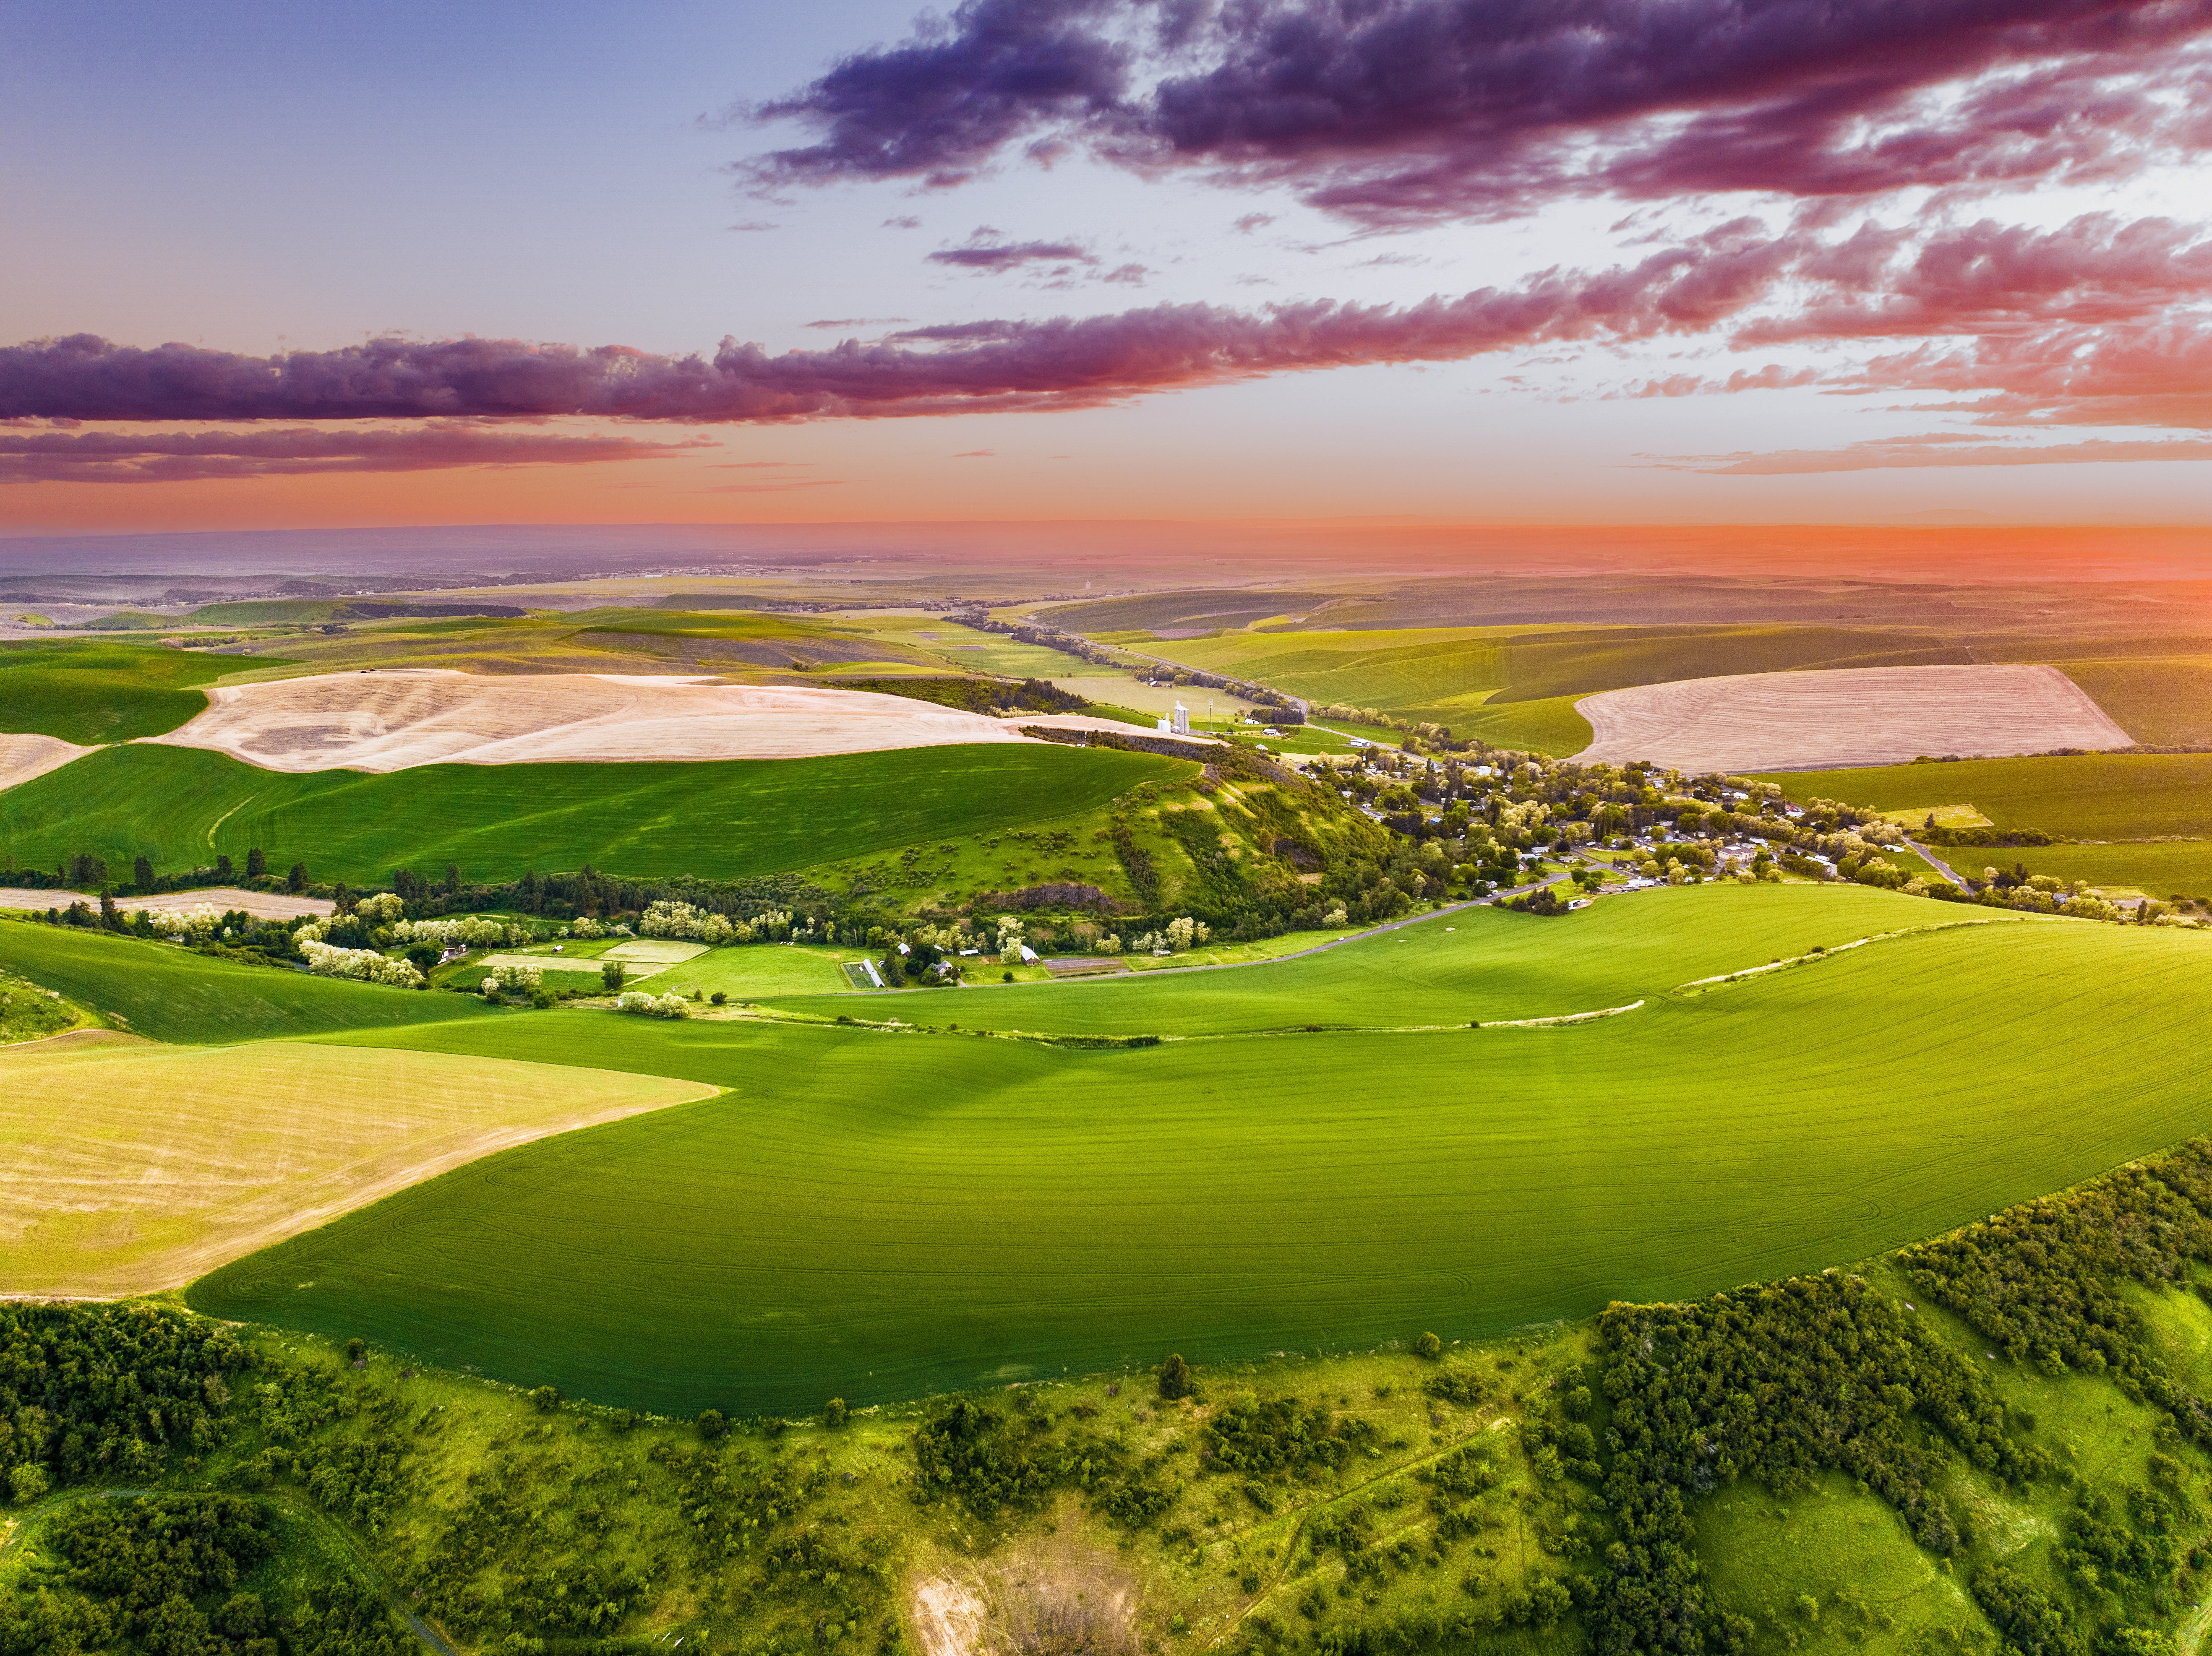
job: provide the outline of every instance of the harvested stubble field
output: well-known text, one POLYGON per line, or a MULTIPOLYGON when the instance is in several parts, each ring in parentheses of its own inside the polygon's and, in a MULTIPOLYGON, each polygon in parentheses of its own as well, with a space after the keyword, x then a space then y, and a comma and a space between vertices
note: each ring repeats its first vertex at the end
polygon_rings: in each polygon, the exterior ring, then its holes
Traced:
POLYGON ((170 945, 22 921, 0 921, 0 966, 63 993, 153 1040, 184 1043, 222 1043, 270 1039, 377 1026, 498 1016, 471 998, 402 990, 202 956, 170 945))
POLYGON ((633 877, 745 877, 890 852, 957 835, 1031 824, 1093 810, 1143 782, 1195 773, 1191 762, 1142 754, 1025 743, 953 746, 799 759, 725 761, 425 766, 383 776, 337 770, 295 775, 264 770, 213 752, 142 743, 110 749, 0 796, 0 847, 21 864, 49 866, 79 852, 96 852, 122 866, 142 852, 163 868, 203 866, 217 852, 261 846, 276 868, 305 860, 316 879, 381 885, 398 866, 434 870, 457 861, 471 878, 498 879, 592 864, 633 877))
POLYGON ((2130 746, 2134 741, 2057 669, 2031 665, 1936 665, 1762 674, 1685 680, 1606 692, 1577 703, 1595 730, 1590 746, 1574 757, 1584 763, 1649 759, 1692 773, 1893 765, 1927 754, 2014 755, 2066 747, 2097 749, 2130 746))
POLYGON ((710 1096, 714 1089, 699 1083, 516 1062, 266 1041, 231 1048, 182 1048, 133 1041, 82 1048, 64 1042, 0 1051, 0 1296, 109 1296, 171 1289, 234 1258, 464 1163, 546 1136, 710 1096))
MULTIPOLYGON (((2209 1119, 2190 1035, 2209 1010, 2205 938, 2032 919, 1920 933, 1689 996, 1666 993, 1710 961, 1713 890, 1649 918, 1681 942, 1680 958, 1651 957, 1643 1010, 1574 1027, 1197 1040, 1110 1052, 975 1037, 707 1020, 666 1026, 573 1011, 337 1040, 477 1055, 508 1053, 726 1083, 733 1097, 538 1144, 463 1169, 204 1279, 191 1297, 209 1313, 373 1340, 514 1380, 654 1409, 802 1410, 830 1394, 876 1400, 1057 1372, 1110 1369, 1179 1348, 1195 1360, 1379 1343, 1421 1326, 1466 1337, 1589 1312, 1613 1298, 1668 1298, 1867 1256, 2204 1130, 2209 1119)), ((966 1022, 986 995, 897 1002, 966 1022)), ((1802 942, 1840 943, 1851 926, 1826 925, 1802 942)), ((1799 891, 1743 889, 1802 910, 1799 891)))
MULTIPOLYGON (((156 897, 118 899, 118 909, 126 916, 148 908, 181 909, 209 905, 226 913, 235 910, 261 919, 289 919, 302 916, 327 916, 334 911, 331 900, 224 887, 194 889, 161 894, 156 897)), ((56 908, 66 909, 77 901, 97 907, 98 892, 0 885, 0 909, 42 913, 56 908)))
POLYGON ((1022 743, 1015 725, 997 719, 902 697, 818 687, 720 684, 675 676, 595 674, 477 675, 441 669, 407 669, 307 676, 216 687, 198 717, 151 742, 216 751, 267 770, 289 773, 349 770, 385 773, 441 763, 498 766, 553 762, 702 761, 791 758, 959 744, 1022 743))
POLYGON ((64 766, 92 751, 92 748, 69 743, 56 737, 33 734, 0 734, 0 789, 13 786, 64 766))

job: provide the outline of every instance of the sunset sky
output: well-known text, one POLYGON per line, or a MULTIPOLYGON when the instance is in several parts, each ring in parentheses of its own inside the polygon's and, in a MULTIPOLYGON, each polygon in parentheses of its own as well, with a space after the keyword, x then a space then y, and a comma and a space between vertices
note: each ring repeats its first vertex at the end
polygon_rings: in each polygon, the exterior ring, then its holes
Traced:
POLYGON ((2212 520, 2212 0, 1362 0, 1340 3, 975 0, 932 20, 909 3, 289 6, 8 3, 0 4, 0 532, 346 525, 1366 516, 1540 523, 1856 523, 1942 511, 2044 524, 2212 520))

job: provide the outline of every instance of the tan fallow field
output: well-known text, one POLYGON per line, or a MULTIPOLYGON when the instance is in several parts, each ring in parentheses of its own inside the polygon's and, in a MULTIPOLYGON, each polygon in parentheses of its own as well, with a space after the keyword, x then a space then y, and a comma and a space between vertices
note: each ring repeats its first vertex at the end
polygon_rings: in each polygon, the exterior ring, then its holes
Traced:
POLYGON ((2046 665, 1931 665, 1759 674, 1686 680, 1610 691, 1583 698, 1575 706, 1594 729, 1594 740, 1576 759, 1582 763, 1649 760, 1689 773, 1820 769, 1903 763, 1922 755, 1996 756, 2074 748, 2101 749, 2130 746, 2135 741, 2060 670, 2046 665))
MULTIPOLYGON (((324 917, 334 912, 331 900, 230 888, 202 888, 163 894, 155 897, 118 899, 118 910, 127 915, 146 908, 182 910, 207 905, 226 913, 236 910, 262 919, 287 919, 302 916, 324 917)), ((65 908, 78 900, 96 905, 98 892, 28 888, 0 887, 0 910, 26 910, 41 913, 54 907, 65 908)))
MULTIPOLYGON (((817 686, 727 684, 693 676, 572 674, 493 676, 441 669, 405 669, 319 676, 209 688, 210 708, 173 731, 143 741, 216 750, 265 769, 297 773, 345 768, 383 773, 434 763, 503 764, 554 761, 704 761, 797 757, 948 744, 1026 741, 1018 725, 1049 720, 998 719, 903 697, 817 686)), ((1083 720, 1079 727, 1127 731, 1108 721, 1083 720)))
POLYGON ((505 1060, 277 1041, 212 1049, 170 1047, 106 1031, 85 1031, 0 1049, 0 1296, 107 1297, 175 1288, 225 1263, 477 1158, 533 1139, 714 1095, 718 1089, 692 1082, 505 1060))
POLYGON ((0 733, 0 789, 14 786, 59 767, 95 750, 48 736, 33 734, 0 733))

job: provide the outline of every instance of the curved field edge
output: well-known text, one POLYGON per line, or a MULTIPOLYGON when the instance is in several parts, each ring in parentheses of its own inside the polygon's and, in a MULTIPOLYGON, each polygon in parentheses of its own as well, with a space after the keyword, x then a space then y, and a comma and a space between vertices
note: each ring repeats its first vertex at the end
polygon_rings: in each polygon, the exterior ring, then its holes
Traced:
POLYGON ((1450 909, 1280 960, 1226 967, 1156 970, 1047 983, 980 986, 950 1003, 940 991, 781 997, 763 1003, 777 1010, 816 1016, 841 1016, 1042 1034, 1194 1035, 1277 1030, 1382 1028, 1559 1016, 1620 1006, 1693 982, 1894 931, 1959 919, 1958 910, 1869 887, 1723 883, 1607 895, 1585 910, 1540 918, 1487 906, 1450 909))
POLYGON ((0 1050, 0 1152, 9 1168, 0 1241, 0 1295, 85 1297, 144 1294, 178 1287, 222 1264, 454 1168, 530 1141, 714 1095, 707 1084, 504 1060, 264 1040, 231 1048, 177 1047, 144 1042, 84 1046, 64 1043, 0 1050))
POLYGON ((471 879, 513 880, 528 871, 607 867, 632 877, 743 878, 791 870, 984 830, 1048 822, 1093 810, 1143 783, 1192 774, 1190 762, 1114 749, 994 743, 787 760, 426 767, 380 776, 343 771, 283 775, 206 751, 142 744, 105 749, 0 794, 0 850, 20 864, 49 867, 85 852, 123 867, 143 853, 161 869, 201 867, 216 854, 260 847, 277 868, 305 861, 315 879, 380 885, 398 868, 459 864, 471 879))
POLYGON ((872 1401, 1060 1372, 1097 1372, 1176 1348, 1196 1360, 1369 1346, 1420 1325, 1465 1338, 1591 1312, 1612 1299, 1663 1300, 1871 1255, 2203 1131, 2209 1119, 2185 1037, 2207 1009, 2201 939, 2048 921, 1936 931, 1576 1027, 1407 1035, 1345 1034, 1091 1052, 997 1040, 737 1023, 653 1026, 574 1014, 348 1039, 682 1075, 731 1087, 730 1098, 545 1143, 465 1168, 196 1283, 190 1301, 209 1313, 338 1336, 361 1332, 447 1364, 665 1411, 791 1410, 832 1394, 872 1401))
POLYGON ((0 642, 0 731, 48 736, 88 746, 164 734, 204 711, 208 703, 200 688, 251 664, 153 646, 99 641, 66 642, 34 640, 0 642))
POLYGON ((98 1012, 111 1024, 155 1040, 189 1044, 263 1040, 368 1028, 500 1016, 474 997, 408 991, 204 956, 167 944, 19 920, 0 920, 0 967, 98 1012))

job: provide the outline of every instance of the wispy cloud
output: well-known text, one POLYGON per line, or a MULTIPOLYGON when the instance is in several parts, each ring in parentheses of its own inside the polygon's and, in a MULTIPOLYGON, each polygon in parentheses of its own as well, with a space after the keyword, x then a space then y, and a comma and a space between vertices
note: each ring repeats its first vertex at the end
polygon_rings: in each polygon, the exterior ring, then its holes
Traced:
POLYGON ((671 442, 622 436, 575 434, 459 421, 399 429, 311 428, 166 434, 0 428, 0 482, 158 482, 339 473, 410 472, 466 467, 589 464, 664 457, 714 445, 712 440, 671 442))
POLYGON ((1737 452, 1720 456, 1649 457, 1647 464, 1662 468, 1722 476, 1792 476, 1902 468, 2014 466, 2142 461, 2212 461, 2212 439, 2090 440, 2069 444, 2004 445, 1974 440, 1962 434, 1932 434, 1863 441, 1832 449, 1737 452))

